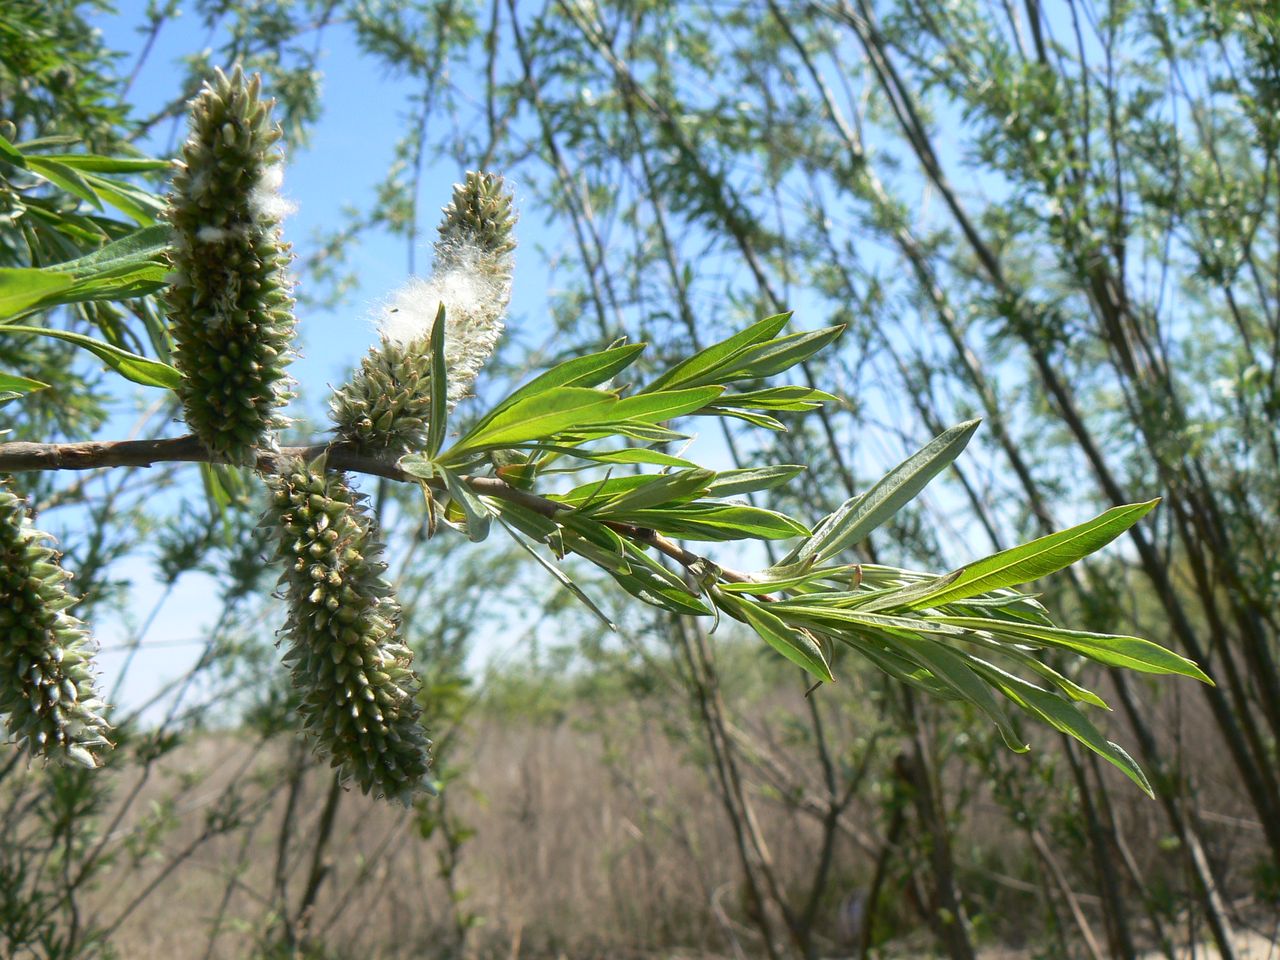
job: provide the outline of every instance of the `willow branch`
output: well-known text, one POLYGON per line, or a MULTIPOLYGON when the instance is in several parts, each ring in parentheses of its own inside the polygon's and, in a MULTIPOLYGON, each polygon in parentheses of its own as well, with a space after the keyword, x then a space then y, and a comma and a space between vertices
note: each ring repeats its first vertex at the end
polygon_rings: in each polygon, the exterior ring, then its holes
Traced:
MULTIPOLYGON (((176 438, 58 443, 16 442, 0 443, 0 473, 65 470, 85 470, 116 467, 144 467, 167 462, 218 463, 226 461, 209 451, 194 435, 176 438)), ((326 454, 329 468, 429 486, 437 490, 444 490, 441 480, 425 481, 402 470, 394 461, 360 454, 343 442, 297 446, 283 446, 257 452, 256 468, 263 473, 280 473, 297 459, 309 461, 326 454)), ((498 478, 466 476, 461 479, 477 494, 517 504, 552 519, 573 507, 517 488, 498 478)), ((614 521, 604 521, 604 525, 637 544, 650 546, 696 575, 701 572, 707 560, 651 529, 614 521)), ((718 566, 720 580, 744 584, 754 579, 747 573, 718 566)))

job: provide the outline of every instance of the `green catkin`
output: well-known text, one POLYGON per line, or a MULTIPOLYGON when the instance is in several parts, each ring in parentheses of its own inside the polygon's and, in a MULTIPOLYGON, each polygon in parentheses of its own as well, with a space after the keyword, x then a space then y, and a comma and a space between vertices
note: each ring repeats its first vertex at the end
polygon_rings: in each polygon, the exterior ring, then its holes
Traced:
POLYGON ((430 418, 430 334, 440 302, 446 307, 445 359, 450 406, 464 397, 497 344, 510 293, 513 263, 515 217, 511 194, 502 178, 494 174, 469 172, 453 193, 438 229, 432 279, 413 279, 394 295, 380 322, 381 342, 369 351, 351 382, 336 392, 330 406, 339 438, 354 444, 361 453, 372 455, 420 450, 424 444, 430 418))
POLYGON ((429 788, 429 743, 420 723, 420 709, 415 698, 421 684, 411 668, 412 653, 399 639, 400 609, 383 574, 386 568, 374 520, 340 473, 326 470, 323 457, 308 464, 298 459, 281 474, 270 477, 271 503, 266 520, 277 537, 276 557, 286 565, 281 578, 290 613, 283 633, 287 646, 284 656, 301 696, 304 726, 345 777, 356 782, 364 793, 374 793, 408 804, 417 792, 429 788))
POLYGON ((218 70, 190 106, 190 130, 173 183, 166 216, 173 228, 170 285, 164 296, 175 342, 174 362, 184 376, 178 391, 189 427, 211 451, 235 463, 252 463, 255 448, 270 443, 271 432, 284 424, 277 411, 289 398, 287 367, 295 324, 288 267, 292 257, 278 227, 286 207, 277 192, 282 162, 277 146, 282 134, 269 115, 273 102, 260 100, 260 78, 246 79, 238 67, 229 76, 218 70))
POLYGON ((4 484, 0 484, 0 709, 11 737, 30 754, 97 767, 101 751, 111 746, 107 738, 110 729, 102 714, 106 706, 97 698, 92 657, 96 649, 82 623, 65 611, 76 602, 63 585, 71 576, 59 566, 57 553, 43 542, 49 538, 32 526, 23 501, 4 484))
POLYGON ((517 218, 513 206, 513 197, 503 177, 492 173, 468 171, 462 183, 455 185, 450 204, 442 210, 443 216, 438 228, 438 238, 435 245, 435 270, 447 269, 459 250, 477 249, 493 261, 493 269, 503 270, 516 246, 513 231, 517 218))
POLYGON ((398 455, 425 447, 430 417, 430 384, 431 358, 429 346, 415 342, 401 345, 384 338, 378 346, 370 349, 350 382, 335 392, 331 402, 331 412, 339 438, 352 443, 361 454, 376 456, 388 452, 398 455))

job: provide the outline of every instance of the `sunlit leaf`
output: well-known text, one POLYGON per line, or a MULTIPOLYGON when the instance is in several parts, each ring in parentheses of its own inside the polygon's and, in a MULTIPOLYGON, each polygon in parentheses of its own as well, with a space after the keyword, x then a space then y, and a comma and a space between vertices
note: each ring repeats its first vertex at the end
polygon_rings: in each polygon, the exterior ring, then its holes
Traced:
POLYGON ((1115 507, 1084 523, 1013 548, 965 566, 962 575, 951 584, 935 592, 916 599, 911 605, 915 609, 938 606, 1001 588, 1025 583, 1062 569, 1105 546, 1152 510, 1160 500, 1115 507))
POLYGON ((448 399, 448 369, 445 361, 446 305, 441 300, 430 334, 431 365, 429 425, 426 451, 429 457, 435 457, 443 445, 447 427, 448 399))
POLYGON ((183 377, 177 369, 159 361, 137 355, 85 335, 61 330, 15 325, 1 325, 0 336, 11 334, 21 334, 43 336, 59 339, 75 344, 94 354, 109 367, 133 382, 146 386, 175 389, 183 377))
POLYGON ((788 312, 763 319, 730 338, 706 348, 683 361, 650 383, 642 392, 647 393, 684 386, 694 386, 716 383, 715 372, 740 351, 773 337, 790 321, 792 314, 788 312))
POLYGON ((796 629, 768 611, 764 605, 743 597, 719 594, 716 602, 729 615, 745 622, 771 646, 786 658, 820 679, 829 682, 834 682, 834 676, 819 644, 806 632, 796 629))
POLYGON ((1069 650, 1102 664, 1155 674, 1185 676, 1211 684, 1212 680, 1193 662, 1150 641, 1135 637, 1084 632, 1019 621, 980 618, 931 615, 930 620, 1016 639, 1023 642, 1069 650))
POLYGON ((798 549, 793 559, 802 560, 812 556, 823 562, 865 539, 871 532, 895 515, 921 491, 933 478, 962 452, 981 421, 974 420, 958 425, 943 433, 888 473, 868 491, 847 501, 818 525, 812 537, 798 549))

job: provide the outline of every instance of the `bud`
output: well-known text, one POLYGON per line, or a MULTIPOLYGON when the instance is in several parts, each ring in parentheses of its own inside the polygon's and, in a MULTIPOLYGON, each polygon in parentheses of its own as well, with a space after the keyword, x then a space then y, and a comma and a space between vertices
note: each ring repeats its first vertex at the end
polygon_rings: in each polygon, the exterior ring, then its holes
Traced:
POLYGON ((412 654, 399 638, 400 609, 388 584, 374 520, 340 473, 326 471, 323 457, 309 464, 296 460, 285 472, 267 479, 273 494, 265 521, 274 529, 289 615, 284 631, 288 646, 284 655, 302 698, 303 724, 346 779, 354 780, 366 794, 372 792, 409 804, 417 791, 428 788, 429 743, 420 724, 420 709, 415 699, 421 684, 410 667, 412 654))
POLYGON ((59 566, 56 552, 42 543, 48 536, 32 528, 23 500, 0 484, 0 610, 8 612, 0 629, 0 708, 10 735, 33 755, 73 761, 93 768, 99 764, 98 752, 111 746, 106 737, 110 727, 102 716, 104 705, 97 697, 92 657, 96 649, 82 623, 65 612, 75 601, 62 586, 70 575, 59 566))
POLYGON ((283 134, 270 118, 271 101, 259 100, 260 77, 247 80, 237 67, 229 77, 219 70, 190 105, 190 130, 173 183, 166 216, 173 228, 170 286, 164 295, 175 342, 174 361, 185 376, 178 390, 189 427, 211 451, 235 463, 252 463, 254 448, 268 442, 270 432, 284 424, 277 411, 289 398, 287 367, 295 324, 288 267, 291 255, 278 227, 289 206, 279 195, 283 162, 276 146, 283 134))
POLYGON ((430 280, 414 278, 394 293, 377 319, 381 343, 370 351, 351 382, 336 393, 330 405, 340 438, 354 443, 362 453, 373 454, 389 451, 397 454, 422 448, 430 418, 430 335, 440 304, 445 304, 445 362, 448 378, 447 395, 450 407, 466 396, 501 335, 512 282, 515 217, 510 194, 500 176, 471 172, 455 188, 451 204, 445 208, 435 248, 434 271, 430 280))

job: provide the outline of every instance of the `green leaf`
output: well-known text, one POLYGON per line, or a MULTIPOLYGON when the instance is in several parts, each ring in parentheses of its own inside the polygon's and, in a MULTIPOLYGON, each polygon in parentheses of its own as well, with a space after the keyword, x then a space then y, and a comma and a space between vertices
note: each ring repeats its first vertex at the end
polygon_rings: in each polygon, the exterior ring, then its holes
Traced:
POLYGON ((717 592, 715 598, 717 605, 732 617, 745 622, 775 650, 816 677, 827 682, 834 682, 834 676, 820 646, 814 638, 804 631, 796 629, 766 609, 764 605, 742 597, 717 592))
POLYGON ((0 154, 4 159, 13 164, 22 167, 26 167, 26 160, 21 151, 16 148, 13 144, 4 137, 0 136, 0 154))
POLYGON ((786 432, 787 428, 782 422, 771 416, 760 412, 753 412, 718 403, 708 404, 706 409, 700 412, 704 415, 729 417, 743 421, 757 428, 778 432, 786 432))
POLYGON ((111 369, 133 382, 146 386, 175 389, 182 380, 182 374, 173 367, 159 361, 137 355, 84 335, 61 330, 15 325, 2 325, 0 329, 0 335, 13 333, 45 336, 70 342, 87 350, 99 358, 111 369))
POLYGON ((444 351, 446 327, 446 305, 441 301, 430 333, 431 367, 429 426, 426 453, 433 458, 439 453, 445 439, 447 426, 448 397, 447 368, 444 351))
POLYGON ((797 386, 784 386, 739 393, 727 393, 711 406, 718 408, 741 408, 761 410, 790 411, 803 411, 813 409, 825 402, 839 401, 838 397, 824 391, 797 386))
POLYGON ((638 488, 653 479, 653 475, 639 474, 630 474, 616 477, 610 474, 602 478, 597 478, 559 494, 549 494, 549 499, 574 507, 582 507, 589 504, 594 504, 603 499, 609 499, 638 488))
POLYGON ((1121 534, 1153 509, 1159 498, 1147 502, 1116 507, 1084 523, 1010 549, 964 567, 962 576, 949 586, 913 601, 912 608, 936 607, 997 589, 1025 583, 1057 571, 1100 549, 1121 534))
POLYGON ((760 344, 741 352, 715 372, 722 382, 764 379, 776 375, 801 363, 833 342, 843 333, 845 326, 839 325, 810 332, 800 332, 760 344))
POLYGON ((900 654, 879 634, 861 634, 852 630, 830 634, 856 651, 889 676, 943 700, 952 701, 960 699, 954 690, 940 681, 926 668, 900 654))
POLYGON ((172 163, 167 160, 138 157, 110 157, 88 154, 64 154, 46 158, 58 161, 62 165, 96 173, 133 173, 168 169, 172 163))
POLYGON ((469 539, 474 542, 481 542, 487 538, 490 528, 491 511, 457 474, 440 467, 438 471, 443 480, 451 498, 462 511, 466 522, 466 532, 469 539))
POLYGON ((682 579, 667 569, 630 542, 622 540, 623 550, 627 561, 625 569, 607 570, 613 578, 626 592, 646 603, 682 615, 710 616, 713 612, 701 599, 690 591, 682 579))
MULTIPOLYGON (((616 632, 618 627, 563 570, 546 558, 511 525, 501 518, 501 524, 515 542, 537 561, 540 566, 549 573, 566 589, 596 615, 607 628, 616 632)), ((522 509, 515 505, 508 504, 501 509, 504 514, 507 506, 522 509)))
POLYGON ((150 193, 131 184, 117 181, 86 172, 82 177, 96 195, 128 216, 143 227, 154 224, 164 208, 164 202, 150 193))
POLYGON ((709 496, 726 498, 746 495, 750 493, 774 488, 787 482, 805 470, 805 467, 798 465, 775 465, 765 467, 731 470, 717 473, 708 491, 709 496))
POLYGON ((910 609, 911 602, 919 597, 928 595, 948 586, 958 580, 964 571, 955 571, 944 576, 910 582, 904 585, 865 592, 854 598, 847 606, 867 612, 883 610, 910 609))
POLYGON ((526 398, 507 408, 488 422, 480 424, 451 448, 445 456, 453 460, 461 453, 492 447, 510 446, 519 443, 546 439, 567 431, 584 429, 609 415, 619 402, 615 395, 599 390, 573 387, 557 387, 526 398))
POLYGON ((1076 631, 1021 621, 967 617, 931 616, 930 620, 1046 646, 1069 650, 1101 664, 1154 674, 1186 676, 1212 685, 1213 681, 1193 662, 1153 642, 1136 637, 1076 631))
POLYGON ((814 595, 802 595, 776 603, 780 610, 785 609, 787 617, 801 617, 818 623, 834 625, 851 624, 879 630, 934 634, 959 638, 966 634, 962 629, 930 620, 879 614, 814 602, 814 595))
MULTIPOLYGON (((1101 710, 1110 711, 1111 707, 1099 696, 1033 656, 1019 647, 989 639, 985 644, 989 650, 1020 665, 1046 679, 1070 699, 1076 702, 1086 703, 1101 710)), ((979 638, 974 636, 965 639, 975 643, 979 638)))
POLYGON ((0 405, 29 393, 48 388, 48 384, 29 378, 11 374, 0 373, 0 405))
POLYGON ((946 431, 892 470, 868 491, 847 501, 818 525, 809 541, 802 545, 791 560, 804 560, 811 556, 824 563, 849 547, 861 541, 879 526, 895 515, 923 489, 934 477, 960 454, 981 422, 973 419, 946 431))
POLYGON ((673 504, 683 504, 705 493, 708 485, 715 476, 714 472, 699 468, 667 474, 644 476, 644 482, 590 509, 596 517, 621 516, 637 510, 673 504))
POLYGON ((712 542, 750 539, 775 540, 807 535, 807 529, 791 518, 777 512, 754 507, 731 504, 695 502, 668 509, 657 508, 632 510, 614 517, 673 536, 699 541, 712 542))
POLYGON ((40 381, 14 374, 0 373, 0 392, 19 394, 24 394, 47 388, 49 385, 40 381))
POLYGON ((101 201, 82 175, 73 168, 44 156, 28 155, 26 159, 26 167, 33 172, 79 198, 98 210, 102 210, 101 201))
POLYGON ((659 425, 608 420, 597 423, 590 432, 594 436, 616 435, 648 443, 676 443, 690 439, 689 436, 659 425))
POLYGON ((517 402, 556 387, 594 387, 608 380, 634 362, 645 348, 645 344, 633 344, 612 348, 557 364, 517 390, 493 409, 486 420, 517 402))
POLYGON ((612 420, 657 423, 679 417, 700 410, 722 393, 724 388, 717 386, 639 394, 621 399, 609 413, 612 420))
POLYGON ((0 269, 0 321, 32 310, 88 300, 129 298, 153 292, 164 286, 168 269, 162 258, 170 236, 168 226, 153 226, 136 231, 77 259, 41 268, 18 268, 0 269))
POLYGON ((897 646, 906 656, 920 663, 940 682, 951 688, 959 698, 971 704, 995 723, 1005 743, 1012 750, 1020 753, 1029 751, 1029 744, 1021 737, 997 702, 990 685, 970 666, 976 659, 966 654, 956 651, 937 641, 906 632, 896 634, 897 646))
POLYGON ((120 266, 77 281, 70 287, 44 306, 94 300, 119 300, 142 296, 159 291, 166 285, 169 272, 167 265, 151 262, 136 265, 120 266))
POLYGON ((975 660, 975 668, 1007 697, 1026 712, 1063 733, 1072 737, 1120 769, 1149 796, 1154 797, 1152 789, 1142 770, 1125 751, 1116 744, 1106 740, 1092 723, 1065 699, 983 661, 975 660))
POLYGON ((74 284, 72 277, 33 268, 0 268, 0 321, 27 311, 54 297, 74 284))
POLYGON ((701 385, 715 382, 714 371, 740 351, 760 342, 771 339, 790 321, 792 314, 788 312, 763 319, 728 339, 704 349, 678 364, 649 384, 642 392, 649 393, 672 387, 701 385))
POLYGON ((60 273, 68 273, 77 279, 83 279, 122 268, 161 263, 171 238, 171 229, 166 225, 155 225, 136 230, 81 257, 53 265, 44 269, 60 273))
POLYGON ((410 476, 423 480, 430 480, 436 478, 439 473, 433 460, 429 457, 422 454, 405 454, 396 463, 397 467, 410 476))
POLYGON ((14 146, 27 153, 50 146, 65 146, 79 144, 83 138, 72 134, 53 134, 19 142, 14 146))
POLYGON ((529 508, 506 500, 495 498, 492 504, 504 522, 510 524, 526 537, 538 543, 548 544, 551 539, 560 536, 560 526, 553 520, 529 508))
POLYGON ((228 508, 238 499, 245 495, 249 488, 243 472, 236 468, 223 464, 213 464, 201 463, 200 467, 204 489, 213 509, 213 513, 223 521, 225 534, 230 532, 228 508))
POLYGON ((709 616, 713 613, 687 586, 681 578, 649 556, 639 547, 625 540, 604 525, 590 518, 576 515, 563 515, 565 549, 571 550, 605 570, 626 592, 646 603, 677 614, 709 616))
POLYGON ((851 565, 832 567, 818 567, 811 564, 795 564, 785 567, 772 567, 753 574, 751 581, 720 583, 717 588, 726 592, 759 594, 776 592, 803 587, 816 581, 837 579, 847 577, 855 568, 851 565))
POLYGON ((644 448, 628 448, 612 451, 596 451, 567 447, 560 448, 543 446, 553 452, 560 453, 595 462, 614 464, 641 464, 687 468, 692 468, 697 466, 694 462, 657 451, 644 448))

